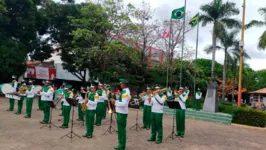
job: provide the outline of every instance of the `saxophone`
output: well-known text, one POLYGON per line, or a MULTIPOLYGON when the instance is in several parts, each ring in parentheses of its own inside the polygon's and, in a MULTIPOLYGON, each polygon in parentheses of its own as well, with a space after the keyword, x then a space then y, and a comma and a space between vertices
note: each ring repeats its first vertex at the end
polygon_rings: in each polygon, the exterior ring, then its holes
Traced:
MULTIPOLYGON (((81 104, 82 110, 82 112, 86 112, 87 109, 87 105, 85 101, 84 100, 81 104)), ((88 93, 90 92, 86 92, 85 99, 85 100, 88 99, 88 93)))

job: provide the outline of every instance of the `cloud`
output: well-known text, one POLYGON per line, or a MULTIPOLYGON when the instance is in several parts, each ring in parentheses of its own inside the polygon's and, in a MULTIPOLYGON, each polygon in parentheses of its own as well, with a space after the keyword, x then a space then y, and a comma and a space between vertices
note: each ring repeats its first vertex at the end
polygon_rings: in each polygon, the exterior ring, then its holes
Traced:
MULTIPOLYGON (((256 70, 261 69, 266 69, 265 63, 262 62, 265 57, 266 59, 266 52, 261 51, 257 50, 258 39, 262 33, 266 28, 253 28, 245 31, 245 48, 252 59, 248 61, 251 67, 256 70)), ((184 6, 184 0, 145 0, 146 3, 150 3, 152 8, 155 9, 154 16, 155 19, 165 20, 170 19, 172 9, 178 8, 184 6)), ((262 18, 257 11, 261 7, 266 5, 266 0, 255 0, 251 1, 248 0, 246 4, 246 24, 252 20, 261 20, 262 18)), ((213 26, 209 25, 205 27, 200 27, 199 38, 199 57, 204 58, 211 58, 211 55, 206 55, 203 51, 204 47, 211 44, 212 40, 211 35, 212 27, 213 26)), ((187 0, 187 9, 191 14, 192 16, 200 11, 200 5, 208 3, 213 0, 187 0)), ((196 28, 187 34, 186 37, 187 44, 195 48, 196 38, 196 28)), ((241 20, 242 10, 241 4, 241 0, 229 0, 227 1, 235 2, 237 7, 240 9, 241 13, 237 16, 234 17, 241 20)), ((142 0, 124 0, 125 3, 131 3, 140 8, 142 0)), ((218 51, 216 54, 216 60, 222 64, 224 56, 223 52, 218 51)), ((83 2, 86 0, 76 0, 76 2, 83 2)), ((240 39, 240 34, 238 35, 239 39, 240 39)))

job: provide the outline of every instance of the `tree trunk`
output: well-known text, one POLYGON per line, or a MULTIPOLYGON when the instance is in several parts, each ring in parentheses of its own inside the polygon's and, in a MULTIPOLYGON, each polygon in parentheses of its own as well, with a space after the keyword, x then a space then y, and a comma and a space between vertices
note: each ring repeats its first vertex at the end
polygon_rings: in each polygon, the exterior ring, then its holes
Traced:
POLYGON ((214 73, 215 65, 215 61, 216 47, 216 40, 217 38, 215 32, 215 23, 213 27, 213 31, 212 40, 213 43, 212 47, 213 45, 212 50, 212 59, 211 74, 211 80, 214 81, 215 81, 214 73))
POLYGON ((226 64, 227 58, 226 60, 227 56, 227 49, 226 47, 224 51, 225 53, 224 60, 223 71, 223 75, 222 90, 222 101, 225 101, 225 93, 226 79, 226 64))

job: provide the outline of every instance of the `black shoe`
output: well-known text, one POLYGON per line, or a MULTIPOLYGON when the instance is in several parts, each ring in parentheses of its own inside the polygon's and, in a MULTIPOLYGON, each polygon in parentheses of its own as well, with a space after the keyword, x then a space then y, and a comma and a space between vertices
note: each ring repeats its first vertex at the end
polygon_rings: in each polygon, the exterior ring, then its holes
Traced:
POLYGON ((87 135, 89 134, 85 134, 81 136, 86 137, 89 136, 87 135))
POLYGON ((24 118, 31 118, 28 116, 24 116, 24 118))
POLYGON ((43 124, 48 124, 48 122, 41 121, 40 123, 43 124))
POLYGON ((162 143, 162 141, 156 141, 156 144, 158 144, 162 143))
POLYGON ((146 140, 150 142, 152 141, 155 141, 155 138, 150 138, 146 140))

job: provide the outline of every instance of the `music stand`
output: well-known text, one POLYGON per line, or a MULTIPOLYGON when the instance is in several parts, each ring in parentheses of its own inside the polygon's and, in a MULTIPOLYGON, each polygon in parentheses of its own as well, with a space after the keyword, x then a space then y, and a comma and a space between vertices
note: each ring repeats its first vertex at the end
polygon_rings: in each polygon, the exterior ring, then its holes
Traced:
POLYGON ((71 139, 71 144, 72 142, 72 138, 74 138, 76 136, 80 138, 82 138, 80 136, 75 133, 74 134, 73 128, 74 114, 74 107, 78 105, 77 101, 73 98, 66 98, 66 100, 71 107, 72 105, 72 114, 71 127, 71 131, 60 138, 61 139, 65 137, 67 137, 71 139))
POLYGON ((136 121, 135 126, 134 124, 131 128, 130 126, 130 130, 134 128, 136 128, 134 129, 138 132, 140 129, 141 131, 141 128, 138 123, 138 114, 140 107, 139 102, 138 104, 137 100, 135 100, 135 107, 133 107, 137 110, 136 113, 136 121))
POLYGON ((54 102, 52 101, 47 101, 49 106, 51 107, 50 112, 50 114, 49 123, 44 125, 44 126, 41 127, 41 129, 45 127, 46 127, 50 128, 50 131, 52 126, 53 126, 57 128, 59 127, 57 126, 51 122, 52 118, 52 112, 54 111, 51 111, 55 108, 59 101, 57 101, 54 105, 54 102))
POLYGON ((110 105, 111 109, 112 110, 108 110, 108 114, 109 112, 110 111, 112 112, 110 113, 111 115, 110 119, 104 123, 104 124, 108 122, 110 122, 109 126, 105 132, 102 134, 105 135, 107 133, 117 132, 117 130, 112 126, 114 125, 115 127, 115 121, 113 119, 113 115, 115 112, 115 106, 111 104, 111 103, 109 100, 108 102, 110 105))
POLYGON ((170 137, 173 141, 173 139, 178 138, 180 141, 181 142, 183 141, 177 136, 175 136, 175 110, 177 109, 181 109, 180 105, 178 101, 167 101, 168 107, 171 109, 173 109, 173 118, 172 122, 173 126, 172 127, 172 131, 170 135, 169 135, 165 141, 167 141, 170 137))

